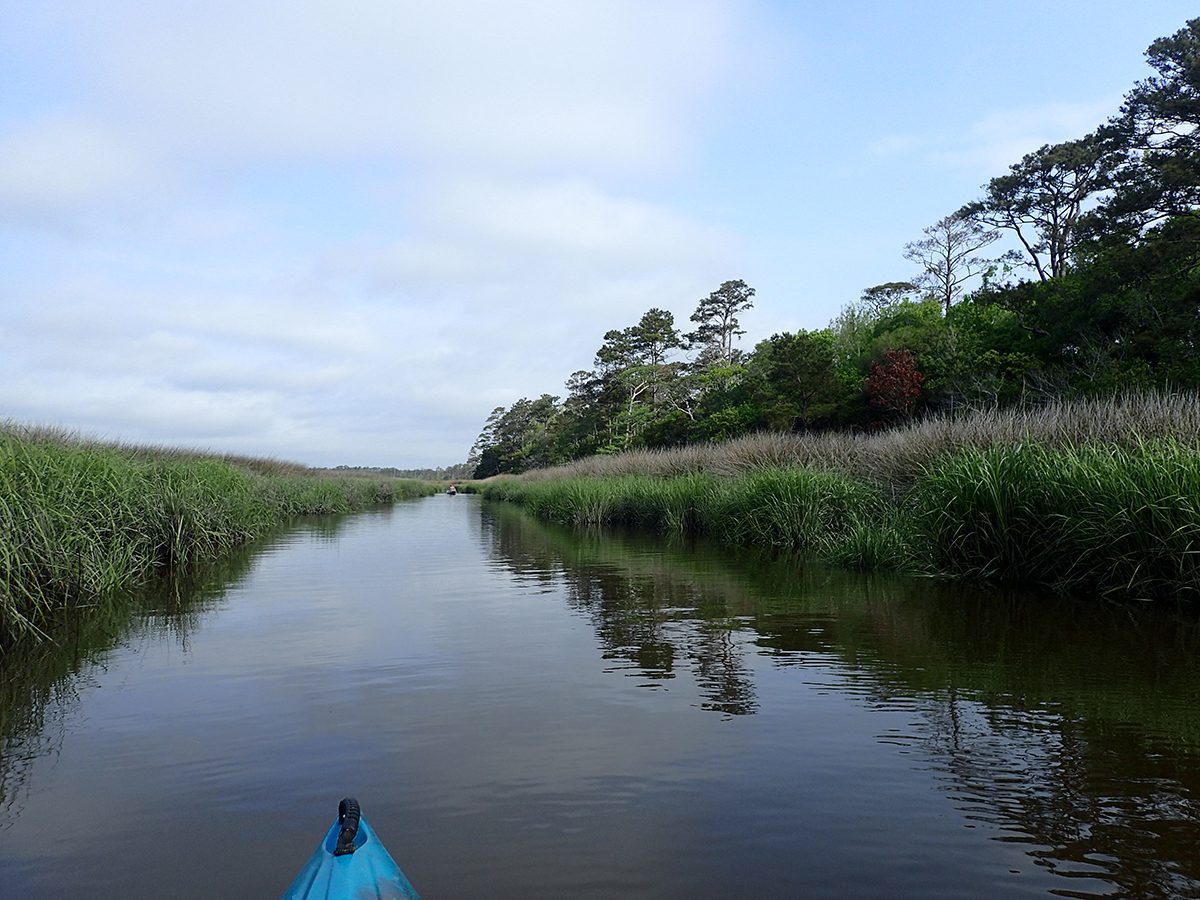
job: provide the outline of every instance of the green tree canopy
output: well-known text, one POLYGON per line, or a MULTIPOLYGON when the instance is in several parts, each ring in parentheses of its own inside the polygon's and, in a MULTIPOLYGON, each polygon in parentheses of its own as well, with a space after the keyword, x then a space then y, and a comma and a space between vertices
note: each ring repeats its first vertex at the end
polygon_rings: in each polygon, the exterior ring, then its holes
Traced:
POLYGON ((990 180, 983 199, 959 209, 956 218, 977 223, 982 227, 1005 229, 1012 233, 1024 249, 1026 262, 1035 269, 1040 280, 1055 278, 1065 273, 1082 235, 1080 224, 1088 202, 1111 187, 1113 173, 1125 157, 1109 133, 1099 131, 1080 139, 1041 147, 1010 167, 1010 173, 990 180))
POLYGON ((729 365, 735 358, 734 341, 745 332, 739 328, 738 314, 752 308, 755 290, 740 279, 723 282, 719 288, 700 301, 690 320, 698 326, 686 336, 689 348, 699 348, 701 358, 729 365))
POLYGON ((1139 228, 1172 216, 1194 215, 1200 203, 1200 17, 1191 20, 1175 34, 1155 40, 1146 52, 1147 61, 1155 71, 1154 75, 1137 83, 1127 95, 1119 117, 1114 124, 1126 134, 1134 157, 1120 172, 1117 193, 1108 208, 1139 228))

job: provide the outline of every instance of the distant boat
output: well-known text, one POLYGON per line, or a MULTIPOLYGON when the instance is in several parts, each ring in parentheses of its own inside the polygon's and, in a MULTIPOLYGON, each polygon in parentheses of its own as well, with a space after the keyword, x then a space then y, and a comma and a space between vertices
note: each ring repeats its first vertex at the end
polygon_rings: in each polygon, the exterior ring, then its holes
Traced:
POLYGON ((451 485, 446 492, 447 494, 452 495, 456 495, 458 492, 455 486, 451 485))

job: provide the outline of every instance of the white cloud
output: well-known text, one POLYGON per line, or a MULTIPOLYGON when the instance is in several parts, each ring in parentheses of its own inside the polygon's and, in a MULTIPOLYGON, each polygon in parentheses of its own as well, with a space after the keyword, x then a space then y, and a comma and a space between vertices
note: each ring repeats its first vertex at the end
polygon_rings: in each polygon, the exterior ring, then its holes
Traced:
POLYGON ((25 122, 0 135, 0 215, 51 214, 75 207, 111 199, 137 185, 142 185, 158 176, 148 155, 132 141, 116 130, 80 117, 55 116, 25 122))
POLYGON ((675 178, 691 164, 698 137, 756 40, 734 0, 449 2, 151 4, 114 0, 100 13, 82 0, 25 11, 25 33, 52 40, 78 80, 29 118, 14 109, 0 118, 0 138, 14 163, 0 174, 0 203, 71 226, 58 243, 32 240, 13 217, 0 237, 34 252, 21 260, 21 282, 0 286, 7 351, 0 359, 0 405, 5 414, 142 439, 305 458, 313 462, 443 463, 463 458, 490 407, 530 394, 558 391, 571 371, 589 364, 605 330, 633 323, 650 305, 672 307, 683 315, 729 271, 741 251, 731 234, 654 198, 646 189, 675 178))
MULTIPOLYGON (((670 0, 649 6, 629 0, 598 2, 407 2, 362 0, 335 6, 323 3, 212 3, 191 7, 110 2, 103 17, 83 16, 99 34, 75 37, 99 80, 95 86, 115 112, 157 128, 185 155, 270 158, 274 156, 391 158, 400 152, 479 162, 482 153, 492 163, 630 166, 662 165, 677 158, 687 145, 687 113, 728 70, 739 28, 730 3, 713 0, 670 0)), ((70 35, 73 21, 65 15, 61 24, 70 35)))
POLYGON ((466 181, 455 183, 439 205, 443 226, 470 233, 500 248, 541 253, 547 259, 587 257, 592 265, 611 268, 615 263, 623 268, 655 266, 708 253, 722 241, 714 231, 648 202, 608 195, 590 184, 575 180, 562 182, 545 182, 532 186, 466 181))
POLYGON ((417 346, 404 342, 406 358, 420 360, 420 370, 439 382, 443 394, 456 382, 470 384, 477 410, 510 403, 522 394, 556 393, 572 370, 589 366, 606 329, 632 324, 650 306, 674 308, 684 319, 699 299, 728 274, 741 250, 733 236, 646 201, 611 195, 579 180, 518 183, 462 179, 430 189, 415 211, 417 238, 373 246, 358 243, 324 259, 317 272, 334 284, 357 276, 375 298, 371 308, 398 334, 422 335, 417 346))
POLYGON ((110 372, 101 380, 77 371, 58 370, 33 376, 18 376, 0 383, 0 405, 19 421, 63 425, 103 437, 161 442, 204 449, 215 439, 270 430, 276 415, 268 396, 245 388, 234 394, 217 394, 207 391, 182 391, 174 387, 153 384, 138 376, 120 376, 110 372))
POLYGON ((1000 175, 1027 154, 1045 145, 1080 138, 1093 131, 1118 109, 1121 98, 1114 97, 1098 101, 1077 103, 1048 103, 990 112, 951 132, 901 133, 885 135, 868 146, 868 153, 880 157, 915 156, 931 163, 978 170, 1000 175))
POLYGON ((1044 145, 1080 138, 1093 131, 1119 109, 1120 97, 1085 103, 1048 103, 1026 108, 997 111, 974 121, 958 146, 934 157, 957 163, 984 166, 1001 174, 1027 154, 1044 145))
POLYGON ((510 316, 568 305, 576 314, 586 309, 613 311, 615 295, 627 295, 634 306, 643 299, 631 285, 683 276, 686 281, 718 271, 737 255, 737 240, 728 233, 647 201, 614 195, 580 179, 528 183, 462 178, 431 188, 413 211, 413 237, 375 246, 359 244, 334 252, 319 267, 329 278, 348 278, 355 272, 375 292, 416 303, 429 300, 480 316, 499 306, 510 316))

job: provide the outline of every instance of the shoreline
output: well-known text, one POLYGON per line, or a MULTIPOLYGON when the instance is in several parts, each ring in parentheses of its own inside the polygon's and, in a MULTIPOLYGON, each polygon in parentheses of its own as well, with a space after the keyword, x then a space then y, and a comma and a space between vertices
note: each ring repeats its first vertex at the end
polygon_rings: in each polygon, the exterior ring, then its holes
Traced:
POLYGON ((163 449, 110 446, 75 440, 60 433, 0 431, 0 516, 5 524, 0 536, 0 651, 24 639, 43 639, 55 618, 168 573, 186 570, 194 564, 218 559, 297 516, 339 514, 437 492, 436 485, 390 478, 328 477, 308 474, 305 468, 269 460, 235 460, 163 449))
POLYGON ((766 465, 740 474, 633 475, 509 477, 474 486, 486 498, 520 504, 537 517, 565 524, 628 526, 668 534, 707 536, 730 546, 783 546, 841 567, 971 580, 1130 600, 1196 600, 1200 589, 1200 448, 1162 437, 1123 445, 1095 442, 1063 447, 1030 442, 938 454, 903 488, 851 474, 799 466, 766 465))

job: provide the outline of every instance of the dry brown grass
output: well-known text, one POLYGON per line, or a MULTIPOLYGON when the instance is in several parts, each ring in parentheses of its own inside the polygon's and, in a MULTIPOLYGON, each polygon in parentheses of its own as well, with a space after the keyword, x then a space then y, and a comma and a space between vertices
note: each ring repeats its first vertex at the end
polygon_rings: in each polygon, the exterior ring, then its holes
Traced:
POLYGON ((960 417, 939 416, 877 434, 831 433, 812 434, 756 433, 719 444, 706 444, 666 450, 641 450, 583 459, 572 463, 527 473, 523 478, 536 479, 583 476, 608 477, 633 474, 665 477, 700 472, 729 477, 765 468, 794 466, 847 473, 889 484, 905 484, 915 480, 933 459, 950 451, 1033 444, 1051 447, 1075 447, 1098 443, 1130 447, 1153 438, 1173 439, 1187 445, 1200 445, 1200 396, 1195 393, 1136 393, 1113 399, 1053 402, 1040 406, 971 413, 960 417))

